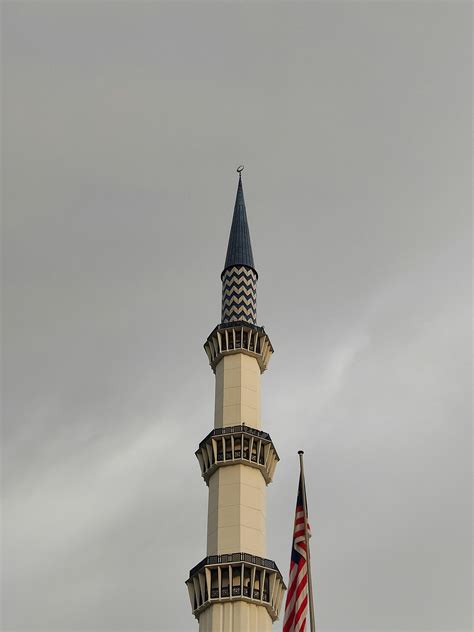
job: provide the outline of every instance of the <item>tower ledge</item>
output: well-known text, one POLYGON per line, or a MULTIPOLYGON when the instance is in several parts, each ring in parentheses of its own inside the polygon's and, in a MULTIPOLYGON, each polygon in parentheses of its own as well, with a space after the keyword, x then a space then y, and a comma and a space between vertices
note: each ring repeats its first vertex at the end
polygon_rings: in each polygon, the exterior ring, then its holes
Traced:
POLYGON ((265 607, 273 621, 277 619, 286 587, 281 574, 274 561, 245 553, 237 553, 208 556, 190 571, 190 575, 186 583, 188 587, 192 610, 196 618, 207 608, 216 602, 234 601, 239 600, 257 604, 265 607))
POLYGON ((208 356, 211 367, 214 373, 217 365, 224 355, 235 353, 243 353, 256 358, 262 374, 266 369, 270 358, 274 350, 269 338, 263 327, 257 326, 245 321, 237 321, 218 324, 208 337, 204 345, 204 348, 208 356))
POLYGON ((243 424, 241 425, 217 428, 210 432, 199 445, 199 449, 195 453, 199 461, 202 475, 207 485, 211 476, 219 467, 231 465, 243 464, 252 466, 260 470, 267 485, 271 482, 279 457, 269 434, 243 424))

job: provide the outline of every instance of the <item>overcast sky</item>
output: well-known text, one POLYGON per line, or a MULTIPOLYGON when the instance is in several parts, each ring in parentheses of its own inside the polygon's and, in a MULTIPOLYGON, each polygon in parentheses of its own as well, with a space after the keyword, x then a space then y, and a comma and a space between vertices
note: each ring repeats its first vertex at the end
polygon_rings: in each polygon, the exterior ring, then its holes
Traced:
POLYGON ((201 345, 220 317, 220 283, 237 184, 235 168, 244 162, 244 186, 255 261, 259 273, 258 316, 276 350, 263 381, 263 428, 270 433, 282 459, 268 491, 268 553, 287 578, 298 470, 297 449, 305 448, 318 630, 463 631, 470 629, 470 22, 469 2, 160 3, 162 2, 3 2, 3 68, 4 184, 3 631, 197 632, 184 583, 190 569, 205 556, 207 495, 194 450, 213 425, 214 378, 201 345))

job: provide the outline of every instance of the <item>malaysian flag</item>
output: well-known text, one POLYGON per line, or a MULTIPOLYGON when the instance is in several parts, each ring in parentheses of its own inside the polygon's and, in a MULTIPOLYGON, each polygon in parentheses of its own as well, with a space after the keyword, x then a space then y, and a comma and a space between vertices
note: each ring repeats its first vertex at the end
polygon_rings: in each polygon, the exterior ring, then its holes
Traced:
POLYGON ((290 570, 283 627, 283 632, 304 632, 305 630, 310 592, 309 552, 307 548, 307 541, 311 535, 309 523, 305 517, 306 502, 303 470, 300 475, 296 508, 293 541, 290 565, 290 570))

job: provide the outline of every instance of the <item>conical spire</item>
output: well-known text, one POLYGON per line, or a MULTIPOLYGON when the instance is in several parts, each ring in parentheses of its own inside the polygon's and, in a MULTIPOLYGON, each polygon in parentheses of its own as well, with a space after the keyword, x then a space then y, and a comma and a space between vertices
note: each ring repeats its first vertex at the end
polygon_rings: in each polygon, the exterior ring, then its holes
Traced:
POLYGON ((232 266, 241 265, 247 266, 255 270, 248 224, 241 175, 239 171, 239 180, 231 228, 230 232, 227 252, 224 270, 232 266))

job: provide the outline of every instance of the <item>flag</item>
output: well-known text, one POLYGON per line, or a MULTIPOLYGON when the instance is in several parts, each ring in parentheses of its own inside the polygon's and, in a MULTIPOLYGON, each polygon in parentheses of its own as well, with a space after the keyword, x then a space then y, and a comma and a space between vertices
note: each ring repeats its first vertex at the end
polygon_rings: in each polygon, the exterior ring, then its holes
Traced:
POLYGON ((283 627, 283 632, 304 632, 305 630, 308 607, 308 600, 309 596, 308 589, 308 565, 309 553, 307 549, 307 539, 311 536, 309 524, 305 515, 306 502, 303 475, 300 473, 295 516, 294 531, 290 565, 290 570, 283 627))

